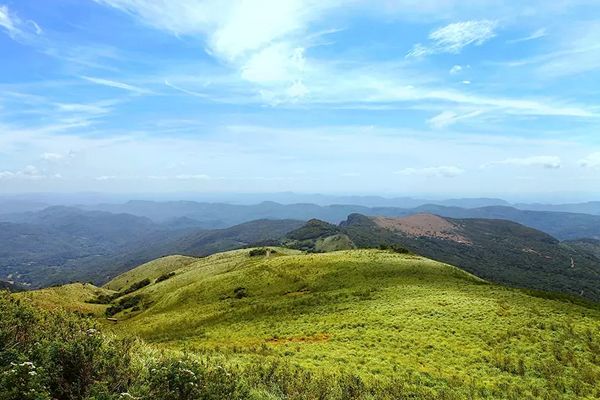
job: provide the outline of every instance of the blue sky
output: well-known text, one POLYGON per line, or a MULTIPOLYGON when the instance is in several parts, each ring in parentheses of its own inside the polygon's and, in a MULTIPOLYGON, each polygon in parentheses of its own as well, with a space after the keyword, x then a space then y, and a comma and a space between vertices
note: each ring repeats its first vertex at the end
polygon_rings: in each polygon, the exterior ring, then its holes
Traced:
POLYGON ((89 191, 120 192, 295 192, 458 195, 539 196, 549 198, 558 192, 591 199, 600 189, 600 4, 587 0, 560 1, 424 0, 418 2, 402 0, 234 0, 51 0, 0 0, 0 192, 89 191))

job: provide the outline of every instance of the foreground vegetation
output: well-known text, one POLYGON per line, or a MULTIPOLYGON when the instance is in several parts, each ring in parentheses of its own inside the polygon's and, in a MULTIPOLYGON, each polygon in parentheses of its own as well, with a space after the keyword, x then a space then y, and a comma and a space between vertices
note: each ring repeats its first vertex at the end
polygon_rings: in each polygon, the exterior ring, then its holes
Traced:
MULTIPOLYGON (((7 340, 14 324, 2 322, 0 330, 2 374, 29 360, 41 371, 60 371, 61 365, 54 357, 65 355, 79 366, 69 371, 87 371, 93 376, 76 382, 92 382, 86 390, 78 389, 79 398, 53 393, 52 373, 38 383, 54 398, 112 399, 127 395, 147 399, 244 399, 471 399, 488 398, 525 399, 600 398, 600 312, 594 305, 579 305, 542 293, 532 293, 491 285, 459 269, 410 254, 376 250, 357 250, 320 254, 307 254, 279 248, 269 252, 241 250, 179 263, 167 258, 167 265, 149 264, 147 275, 142 267, 135 270, 112 305, 94 305, 106 309, 137 297, 136 305, 116 311, 117 324, 103 327, 112 334, 87 333, 89 329, 99 329, 94 319, 83 319, 57 311, 35 311, 31 306, 3 296, 4 308, 23 309, 36 315, 24 331, 35 333, 22 344, 20 339, 7 340), (68 348, 48 355, 48 348, 73 345, 89 358, 73 356, 68 348), (90 354, 85 341, 99 340, 90 354), (114 376, 103 376, 105 368, 116 370, 114 376), (4 349, 18 349, 18 356, 8 354, 4 349), (113 352, 128 355, 115 360, 113 352), (148 345, 128 338, 141 337, 148 345)), ((26 299, 45 307, 32 292, 26 299)), ((15 311, 13 319, 20 320, 24 311, 15 311)))

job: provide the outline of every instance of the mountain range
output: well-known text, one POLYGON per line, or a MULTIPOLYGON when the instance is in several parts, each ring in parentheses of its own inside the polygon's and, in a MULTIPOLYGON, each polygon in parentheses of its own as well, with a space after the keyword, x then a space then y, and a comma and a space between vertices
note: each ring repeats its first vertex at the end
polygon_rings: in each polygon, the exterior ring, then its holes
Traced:
POLYGON ((15 281, 35 288, 74 281, 89 281, 100 284, 138 265, 156 258, 173 254, 204 256, 218 252, 256 245, 286 245, 312 251, 323 251, 396 245, 428 257, 455 265, 486 279, 515 286, 556 291, 597 299, 600 295, 597 285, 599 256, 600 216, 574 213, 520 210, 504 206, 466 208, 426 205, 411 209, 383 207, 372 208, 355 205, 282 204, 269 202, 252 205, 236 205, 215 203, 130 201, 126 203, 98 206, 99 210, 71 207, 51 207, 36 211, 0 214, 0 280, 15 281), (462 239, 452 240, 443 236, 429 235, 426 227, 434 220, 447 227, 455 226, 462 239), (406 220, 425 225, 412 233, 405 232, 406 220), (303 227, 306 220, 312 221, 303 227))

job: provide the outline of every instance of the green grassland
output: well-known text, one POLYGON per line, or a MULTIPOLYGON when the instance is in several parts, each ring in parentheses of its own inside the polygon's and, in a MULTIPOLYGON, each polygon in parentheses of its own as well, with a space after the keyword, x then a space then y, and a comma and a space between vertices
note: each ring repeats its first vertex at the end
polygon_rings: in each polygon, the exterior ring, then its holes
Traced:
POLYGON ((435 398, 528 398, 563 399, 600 397, 600 311, 593 305, 579 305, 540 294, 533 296, 524 291, 490 284, 457 268, 421 257, 377 250, 351 250, 320 254, 307 254, 277 247, 269 256, 250 256, 248 249, 222 253, 196 260, 187 259, 176 270, 170 258, 157 261, 171 264, 164 267, 151 263, 136 269, 127 282, 169 271, 177 271, 171 278, 144 287, 124 297, 137 297, 138 307, 114 315, 121 321, 112 327, 118 335, 136 335, 158 348, 182 350, 206 357, 222 357, 237 365, 253 365, 257 363, 283 363, 319 374, 354 374, 376 386, 379 382, 400 381, 407 386, 424 388, 435 398))
POLYGON ((15 293, 13 296, 20 299, 27 299, 37 306, 48 310, 59 309, 81 313, 102 316, 106 309, 105 305, 89 303, 102 295, 112 295, 114 292, 108 289, 100 288, 88 283, 74 283, 65 285, 31 291, 15 293))
POLYGON ((136 282, 142 281, 144 279, 149 279, 153 281, 157 278, 165 274, 176 271, 198 260, 197 258, 177 255, 173 255, 157 259, 130 270, 116 277, 103 286, 106 288, 117 291, 124 289, 136 282))

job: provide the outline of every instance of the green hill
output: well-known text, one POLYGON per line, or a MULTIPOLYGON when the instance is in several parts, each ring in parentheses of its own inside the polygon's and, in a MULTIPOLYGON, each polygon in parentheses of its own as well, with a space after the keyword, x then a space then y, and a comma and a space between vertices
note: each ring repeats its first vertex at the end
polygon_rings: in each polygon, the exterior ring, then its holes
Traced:
POLYGON ((128 271, 118 276, 104 285, 104 287, 111 290, 120 291, 135 283, 145 279, 149 279, 153 281, 162 276, 176 271, 198 260, 197 258, 184 256, 175 255, 173 256, 167 256, 149 262, 128 271))
MULTIPOLYGON (((355 250, 318 254, 304 254, 289 249, 275 248, 267 255, 251 256, 248 249, 218 254, 197 260, 177 270, 177 274, 169 279, 146 286, 124 297, 130 307, 116 314, 120 322, 113 327, 121 335, 136 335, 163 348, 182 349, 247 365, 257 362, 281 362, 313 371, 318 374, 353 372, 370 382, 402 381, 406 385, 427 386, 432 393, 444 394, 445 398, 545 398, 549 399, 594 398, 600 394, 600 312, 596 307, 545 298, 543 293, 532 296, 523 291, 489 284, 457 268, 421 257, 377 250, 355 250)), ((136 270, 136 276, 156 274, 156 265, 148 264, 136 270)))
POLYGON ((371 217, 353 213, 339 227, 322 221, 311 221, 304 226, 288 234, 283 244, 311 251, 323 251, 316 244, 335 235, 345 235, 350 244, 359 248, 393 247, 409 250, 420 255, 457 266, 489 281, 518 287, 559 292, 587 298, 594 301, 600 301, 600 246, 593 240, 562 242, 543 232, 510 221, 485 219, 453 219, 430 214, 419 214, 401 218, 371 217))
POLYGON ((102 295, 110 295, 115 292, 110 290, 97 287, 88 283, 75 283, 65 285, 46 288, 33 291, 20 292, 13 295, 20 299, 27 299, 37 306, 46 309, 62 309, 87 314, 92 314, 102 316, 106 308, 105 305, 89 303, 102 295))

